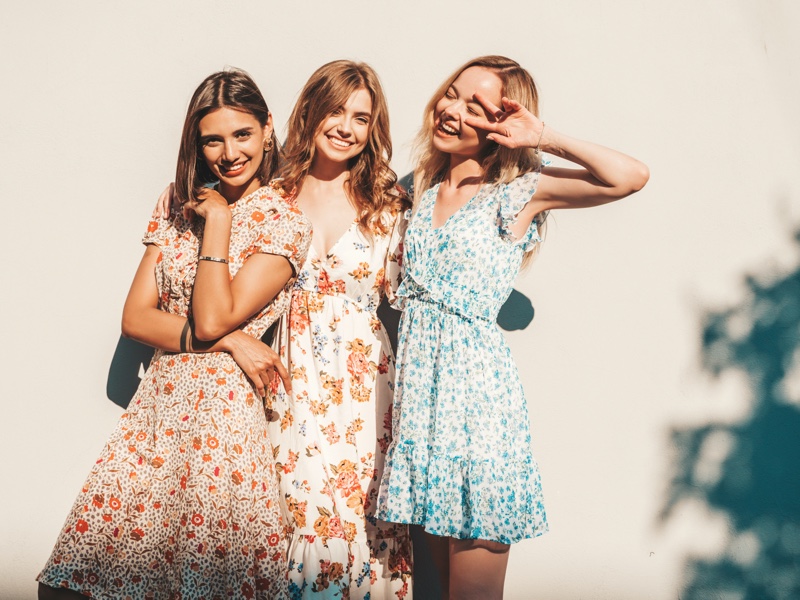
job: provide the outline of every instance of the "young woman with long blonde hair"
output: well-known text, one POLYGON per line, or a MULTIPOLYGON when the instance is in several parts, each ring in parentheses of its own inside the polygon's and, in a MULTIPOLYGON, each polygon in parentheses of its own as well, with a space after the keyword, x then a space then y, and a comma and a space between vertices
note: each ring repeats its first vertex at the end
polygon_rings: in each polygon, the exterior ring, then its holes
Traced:
POLYGON ((426 107, 424 123, 418 138, 419 161, 415 174, 415 208, 405 236, 404 276, 396 295, 403 309, 399 338, 392 442, 382 480, 377 517, 393 522, 424 525, 438 569, 445 598, 501 599, 510 544, 545 533, 547 527, 538 468, 531 455, 528 411, 517 371, 495 319, 508 295, 524 257, 541 242, 540 231, 549 209, 594 207, 637 192, 650 177, 644 164, 617 151, 563 135, 538 119, 538 93, 531 75, 515 62, 500 56, 486 56, 466 63, 442 84, 426 107), (540 152, 547 152, 578 164, 574 169, 541 167, 540 152))

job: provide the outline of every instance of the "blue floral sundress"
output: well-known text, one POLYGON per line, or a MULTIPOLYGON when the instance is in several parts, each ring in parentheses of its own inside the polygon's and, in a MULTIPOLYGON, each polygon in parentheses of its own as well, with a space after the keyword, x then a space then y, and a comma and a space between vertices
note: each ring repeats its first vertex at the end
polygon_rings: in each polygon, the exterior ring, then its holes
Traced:
POLYGON ((393 414, 393 436, 381 485, 377 518, 392 522, 423 525, 426 531, 435 535, 513 543, 548 531, 538 467, 531 454, 528 410, 518 372, 495 318, 509 295, 525 251, 541 241, 535 221, 520 239, 515 239, 509 228, 536 190, 539 172, 530 172, 507 184, 484 184, 474 197, 437 229, 431 225, 438 184, 422 194, 405 236, 404 277, 396 296, 403 311, 399 334, 396 387, 393 414))

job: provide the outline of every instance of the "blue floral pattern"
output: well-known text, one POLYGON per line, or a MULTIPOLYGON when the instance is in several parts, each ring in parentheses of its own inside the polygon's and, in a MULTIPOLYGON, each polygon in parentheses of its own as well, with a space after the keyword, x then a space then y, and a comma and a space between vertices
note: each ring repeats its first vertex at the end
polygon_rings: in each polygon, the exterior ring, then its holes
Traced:
POLYGON ((395 397, 392 428, 393 436, 380 489, 378 517, 386 521, 422 525, 431 534, 466 539, 482 539, 510 544, 548 531, 538 467, 531 454, 528 411, 519 375, 495 318, 510 293, 524 253, 541 240, 535 221, 519 240, 510 231, 518 213, 535 193, 539 172, 530 172, 507 184, 484 184, 475 196, 439 228, 432 227, 432 213, 439 185, 427 190, 421 197, 405 236, 404 278, 397 292, 398 302, 404 311, 400 326, 395 397))

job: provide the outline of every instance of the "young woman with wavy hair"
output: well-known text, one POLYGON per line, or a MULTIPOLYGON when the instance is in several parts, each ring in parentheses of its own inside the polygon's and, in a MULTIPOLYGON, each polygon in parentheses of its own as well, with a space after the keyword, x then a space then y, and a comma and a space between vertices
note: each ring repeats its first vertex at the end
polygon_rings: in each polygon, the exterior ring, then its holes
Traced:
POLYGON ((514 61, 497 55, 471 60, 443 82, 427 105, 418 141, 419 160, 415 175, 415 209, 405 235, 404 276, 396 295, 403 310, 399 334, 393 434, 380 491, 378 517, 393 522, 423 525, 439 571, 445 598, 490 600, 501 598, 510 544, 545 533, 547 529, 538 468, 531 454, 528 410, 518 373, 495 319, 508 296, 524 257, 541 242, 540 229, 548 210, 597 206, 628 196, 644 186, 650 174, 642 163, 619 152, 561 134, 538 119, 538 95, 532 76, 514 61), (542 167, 539 155, 542 150, 577 164, 577 168, 542 167))
POLYGON ((290 310, 278 323, 275 346, 291 372, 292 392, 275 387, 268 397, 272 411, 270 433, 274 444, 284 517, 289 531, 289 573, 291 590, 300 598, 410 598, 411 546, 407 526, 381 522, 375 518, 379 482, 391 434, 390 425, 394 375, 394 358, 387 334, 376 312, 382 298, 398 284, 404 211, 408 200, 396 187, 396 176, 389 166, 392 150, 386 101, 377 75, 369 65, 342 60, 323 65, 309 78, 289 118, 283 177, 272 185, 308 215, 314 229, 312 247, 293 288, 290 310))

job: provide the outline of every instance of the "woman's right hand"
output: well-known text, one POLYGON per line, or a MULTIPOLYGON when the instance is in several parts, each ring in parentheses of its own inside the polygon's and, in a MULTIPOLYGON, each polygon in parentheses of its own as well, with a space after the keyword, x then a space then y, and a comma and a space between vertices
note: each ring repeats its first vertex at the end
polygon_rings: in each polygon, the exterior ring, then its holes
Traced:
POLYGON ((245 374, 253 383, 261 397, 265 397, 267 388, 272 384, 274 377, 279 376, 288 395, 291 391, 291 380, 287 370, 280 360, 278 354, 269 346, 237 329, 223 337, 220 341, 245 374))
POLYGON ((152 214, 153 219, 166 218, 169 216, 172 206, 177 205, 177 202, 175 198, 175 187, 174 183, 170 183, 159 196, 157 203, 152 214))

